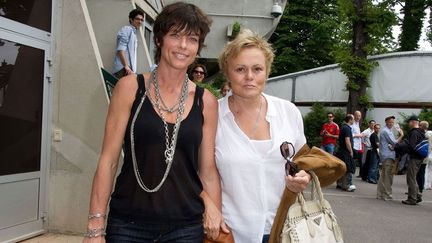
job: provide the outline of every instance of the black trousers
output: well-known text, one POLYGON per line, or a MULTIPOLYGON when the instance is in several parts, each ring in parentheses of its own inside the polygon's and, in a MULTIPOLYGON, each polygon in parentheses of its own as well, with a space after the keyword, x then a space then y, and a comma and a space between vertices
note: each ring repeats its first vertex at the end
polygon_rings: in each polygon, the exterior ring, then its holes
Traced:
POLYGON ((425 174, 426 164, 422 163, 424 164, 421 164, 418 172, 416 176, 416 180, 418 185, 419 191, 421 193, 422 193, 424 189, 425 179, 425 174))
POLYGON ((367 150, 366 155, 363 154, 363 156, 366 156, 365 163, 361 166, 360 171, 360 175, 363 181, 366 181, 368 177, 369 168, 370 166, 371 150, 367 150))

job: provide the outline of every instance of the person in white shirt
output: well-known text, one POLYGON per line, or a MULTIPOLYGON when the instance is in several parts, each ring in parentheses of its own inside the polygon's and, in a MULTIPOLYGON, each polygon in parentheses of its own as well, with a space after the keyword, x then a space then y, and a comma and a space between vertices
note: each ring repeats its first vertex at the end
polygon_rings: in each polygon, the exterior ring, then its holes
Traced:
POLYGON ((293 176, 286 174, 284 165, 286 161, 281 155, 280 146, 284 141, 291 143, 297 152, 306 142, 303 127, 302 117, 297 107, 290 102, 263 93, 274 56, 271 46, 266 40, 249 30, 243 30, 233 41, 227 44, 219 58, 219 65, 231 87, 231 92, 219 101, 219 110, 218 125, 216 137, 216 163, 221 177, 222 199, 222 211, 225 221, 232 231, 236 243, 254 243, 267 242, 276 213, 285 187, 294 192, 299 192, 305 189, 311 178, 309 174, 304 171, 300 171, 293 176))
MULTIPOLYGON (((362 139, 364 135, 362 134, 360 129, 360 125, 362 114, 360 111, 355 111, 354 114, 354 122, 351 126, 352 131, 353 135, 353 141, 354 157, 353 157, 357 166, 362 167, 362 158, 363 152, 362 143, 362 139)), ((360 178, 361 176, 360 175, 362 171, 360 171, 359 175, 356 177, 360 178)))

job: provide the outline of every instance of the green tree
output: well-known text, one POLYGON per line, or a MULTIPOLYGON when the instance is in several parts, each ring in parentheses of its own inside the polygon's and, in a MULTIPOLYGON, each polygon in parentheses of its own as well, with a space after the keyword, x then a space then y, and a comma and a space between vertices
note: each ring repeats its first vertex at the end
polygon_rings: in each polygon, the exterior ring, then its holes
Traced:
POLYGON ((412 51, 417 50, 419 46, 418 42, 419 42, 422 31, 423 24, 423 20, 426 14, 425 11, 428 6, 430 6, 430 0, 406 0, 399 3, 403 5, 401 12, 404 16, 402 22, 401 29, 401 33, 399 39, 400 51, 412 51))
POLYGON ((274 47, 276 56, 272 68, 272 76, 281 75, 293 72, 309 69, 334 63, 335 59, 332 53, 337 42, 336 33, 339 25, 337 0, 291 0, 288 4, 278 25, 270 40, 274 47))
POLYGON ((369 86, 369 77, 376 63, 367 60, 367 55, 384 53, 393 49, 394 43, 392 36, 392 26, 396 24, 396 18, 394 13, 387 2, 378 2, 370 0, 339 0, 340 9, 342 24, 340 35, 342 40, 336 52, 337 59, 340 63, 342 72, 347 76, 346 88, 349 93, 347 108, 347 113, 352 113, 359 109, 366 118, 367 109, 371 107, 366 91, 369 86))
POLYGON ((432 45, 432 3, 429 9, 429 19, 427 31, 426 36, 427 41, 432 45))

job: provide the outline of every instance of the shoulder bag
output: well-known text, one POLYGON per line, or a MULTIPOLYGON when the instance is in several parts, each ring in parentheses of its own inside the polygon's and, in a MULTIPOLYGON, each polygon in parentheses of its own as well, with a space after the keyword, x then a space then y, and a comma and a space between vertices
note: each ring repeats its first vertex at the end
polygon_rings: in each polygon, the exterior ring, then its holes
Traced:
POLYGON ((336 217, 331 208, 330 204, 323 197, 319 180, 313 171, 309 171, 312 177, 312 182, 311 201, 305 201, 303 193, 298 193, 296 202, 290 206, 283 228, 281 236, 281 243, 343 243, 342 233, 337 221, 336 217))

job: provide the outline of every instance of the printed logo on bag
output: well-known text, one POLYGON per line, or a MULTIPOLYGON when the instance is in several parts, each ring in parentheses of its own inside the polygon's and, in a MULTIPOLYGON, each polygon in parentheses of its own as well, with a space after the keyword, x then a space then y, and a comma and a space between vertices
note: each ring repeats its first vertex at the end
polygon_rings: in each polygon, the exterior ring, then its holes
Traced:
POLYGON ((319 226, 322 220, 322 219, 321 215, 320 217, 315 218, 313 221, 319 226))

